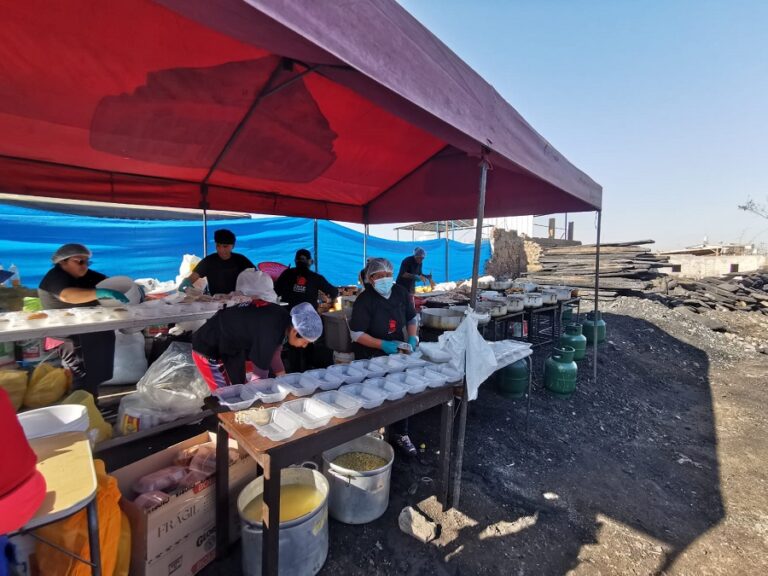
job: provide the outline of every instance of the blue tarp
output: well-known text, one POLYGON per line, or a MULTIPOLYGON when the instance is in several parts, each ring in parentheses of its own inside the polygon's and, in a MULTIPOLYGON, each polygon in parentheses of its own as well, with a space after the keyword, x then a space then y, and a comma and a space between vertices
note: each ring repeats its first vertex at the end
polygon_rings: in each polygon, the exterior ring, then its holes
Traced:
MULTIPOLYGON (((50 267, 50 256, 62 244, 72 242, 83 243, 93 251, 92 268, 107 275, 125 275, 135 278, 175 279, 184 253, 202 255, 202 223, 198 221, 139 220, 80 216, 0 204, 0 262, 7 270, 13 262, 19 269, 23 285, 34 288, 50 267)), ((309 219, 274 217, 275 218, 218 220, 209 222, 209 247, 213 247, 213 233, 217 228, 231 229, 237 236, 236 252, 243 253, 255 263, 273 261, 291 264, 296 250, 303 247, 313 251, 313 221, 309 219)), ((318 256, 319 272, 335 285, 354 284, 363 265, 363 234, 332 222, 318 221, 318 256)), ((402 259, 411 254, 414 247, 423 246, 427 252, 424 268, 438 282, 446 280, 445 267, 445 239, 420 242, 401 242, 368 236, 368 255, 386 257, 394 263, 396 272, 402 259)), ((471 277, 473 248, 471 244, 449 241, 449 273, 451 281, 471 277)), ((485 240, 482 245, 480 272, 490 255, 490 244, 485 240)))

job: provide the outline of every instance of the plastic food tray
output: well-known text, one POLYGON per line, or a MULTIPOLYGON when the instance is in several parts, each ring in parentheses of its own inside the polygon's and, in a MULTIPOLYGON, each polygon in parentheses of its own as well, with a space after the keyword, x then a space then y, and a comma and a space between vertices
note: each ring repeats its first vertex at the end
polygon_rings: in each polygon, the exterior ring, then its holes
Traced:
POLYGON ((301 376, 301 384, 307 386, 314 386, 314 389, 329 390, 338 388, 343 383, 343 379, 339 375, 329 372, 325 369, 316 369, 304 372, 301 376))
POLYGON ((386 358, 387 369, 388 373, 401 372, 405 370, 408 364, 406 360, 404 359, 405 355, 398 354, 396 355, 391 355, 386 358))
POLYGON ((328 367, 327 372, 342 379, 343 383, 355 383, 362 382, 368 375, 368 371, 364 368, 357 366, 352 366, 348 364, 339 364, 328 367))
POLYGON ((407 392, 411 394, 416 394, 424 391, 428 385, 428 381, 423 376, 423 374, 417 374, 411 371, 407 371, 388 375, 385 380, 403 385, 407 388, 407 392))
POLYGON ((377 389, 385 393, 387 400, 396 400, 402 398, 407 392, 407 386, 391 380, 387 380, 386 378, 374 378, 365 380, 362 384, 365 386, 377 389))
POLYGON ((412 369, 409 369, 406 373, 423 381, 425 385, 431 388, 435 388, 443 386, 448 382, 447 378, 444 374, 427 368, 416 368, 412 369))
POLYGON ((447 382, 457 382, 461 380, 463 376, 463 374, 455 368, 447 364, 439 364, 441 365, 427 366, 426 369, 431 370, 440 374, 446 377, 447 382))
POLYGON ((218 398, 220 404, 227 407, 232 411, 237 411, 249 408, 253 404, 256 399, 254 395, 248 392, 245 385, 241 384, 237 384, 229 386, 221 387, 214 391, 212 395, 218 398))
POLYGON ((327 405, 331 410, 334 416, 338 418, 347 418, 357 413, 362 407, 362 402, 358 399, 336 390, 320 392, 312 397, 312 398, 327 405))
POLYGON ((425 366, 429 363, 420 356, 422 355, 417 353, 409 355, 403 355, 399 358, 405 363, 406 369, 412 368, 416 368, 425 366))
POLYGON ((356 383, 341 387, 339 391, 356 399, 362 403, 362 408, 369 409, 380 406, 387 398, 387 393, 377 387, 367 386, 361 383, 356 383))
POLYGON ((363 368, 367 373, 366 378, 372 378, 381 377, 385 375, 387 371, 385 366, 380 363, 374 362, 372 364, 371 360, 358 360, 350 363, 349 366, 356 369, 363 368))
POLYGON ((262 436, 264 436, 273 441, 278 441, 286 439, 292 436, 302 425, 301 421, 293 414, 289 411, 284 411, 279 408, 268 408, 269 416, 269 423, 261 425, 252 424, 262 436))
POLYGON ((419 348, 425 358, 435 362, 442 363, 449 362, 452 358, 450 353, 442 349, 439 343, 433 342, 427 342, 423 343, 420 343, 419 348))
POLYGON ((259 400, 263 403, 272 403, 281 401, 289 394, 289 389, 275 379, 261 379, 249 383, 245 385, 245 389, 243 393, 243 397, 251 397, 255 400, 259 400))
POLYGON ((285 411, 297 418, 303 427, 309 429, 319 428, 326 425, 333 416, 332 409, 326 404, 312 398, 302 398, 286 402, 281 405, 278 411, 285 411))
POLYGON ((298 397, 307 396, 315 392, 319 384, 317 380, 313 379, 304 379, 302 382, 302 374, 298 373, 293 373, 275 378, 278 384, 284 387, 290 393, 298 397))

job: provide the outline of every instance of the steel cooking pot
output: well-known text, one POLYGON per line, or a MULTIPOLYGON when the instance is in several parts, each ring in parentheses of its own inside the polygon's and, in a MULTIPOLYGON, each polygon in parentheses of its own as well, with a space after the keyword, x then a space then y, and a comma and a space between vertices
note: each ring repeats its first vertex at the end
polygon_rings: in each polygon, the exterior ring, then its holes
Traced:
POLYGON ((528 293, 529 292, 533 292, 539 286, 535 283, 531 282, 520 279, 514 281, 513 285, 517 287, 522 288, 524 292, 528 293))
POLYGON ((542 306, 543 302, 542 301, 542 297, 541 293, 533 293, 532 292, 524 294, 524 307, 538 307, 542 306))
POLYGON ((518 312, 524 309, 524 295, 519 296, 513 295, 507 298, 507 312, 509 313, 518 312))
POLYGON ((452 330, 456 329, 464 318, 464 313, 459 311, 441 308, 426 308, 421 310, 421 316, 423 324, 428 327, 440 330, 452 330))
POLYGON ((555 304, 557 301, 557 294, 552 290, 544 289, 540 291, 542 299, 542 304, 547 305, 555 304))
POLYGON ((558 301, 561 301, 570 299, 572 290, 570 287, 564 286, 552 286, 547 288, 547 290, 555 292, 558 301))

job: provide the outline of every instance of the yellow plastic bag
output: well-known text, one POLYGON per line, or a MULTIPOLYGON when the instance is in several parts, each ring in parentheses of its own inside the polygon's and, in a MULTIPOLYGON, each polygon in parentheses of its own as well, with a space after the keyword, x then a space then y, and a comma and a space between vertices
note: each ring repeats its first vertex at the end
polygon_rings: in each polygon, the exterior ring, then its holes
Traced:
POLYGON ((78 404, 86 407, 89 420, 89 436, 95 440, 95 443, 110 439, 113 433, 112 427, 105 421, 95 404, 93 396, 85 390, 77 390, 62 400, 61 404, 78 404))
POLYGON ((30 378, 30 385, 34 385, 38 384, 41 379, 56 368, 50 364, 44 362, 40 362, 35 368, 30 378))
POLYGON ((28 377, 26 372, 21 370, 0 370, 0 387, 6 390, 16 411, 18 411, 22 405, 28 386, 28 377))
POLYGON ((27 389, 24 399, 24 406, 31 408, 38 408, 48 406, 57 402, 63 397, 66 392, 67 380, 66 375, 64 370, 60 368, 54 368, 35 382, 31 382, 27 389))
MULTIPOLYGON (((104 462, 100 460, 94 460, 98 484, 96 499, 97 503, 100 549, 102 565, 102 573, 106 576, 115 574, 122 530, 122 512, 119 506, 120 494, 116 479, 106 474, 104 462)), ((86 510, 84 509, 75 515, 36 530, 37 535, 53 543, 86 559, 90 559, 86 510)), ((36 547, 35 553, 40 574, 48 576, 91 576, 90 566, 76 560, 39 541, 36 547)))
POLYGON ((128 576, 130 570, 131 548, 131 528, 129 520, 126 514, 121 511, 121 524, 120 537, 117 552, 116 564, 113 576, 128 576))

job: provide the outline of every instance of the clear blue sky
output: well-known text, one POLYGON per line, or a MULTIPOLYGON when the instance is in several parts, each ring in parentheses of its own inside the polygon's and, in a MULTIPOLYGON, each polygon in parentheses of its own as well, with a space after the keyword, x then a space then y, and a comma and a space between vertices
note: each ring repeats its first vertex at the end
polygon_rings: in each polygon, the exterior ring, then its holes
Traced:
MULTIPOLYGON (((497 89, 556 148, 604 187, 603 240, 608 241, 654 238, 661 249, 700 243, 706 234, 710 242, 751 241, 768 243, 768 221, 737 209, 749 196, 764 203, 768 198, 768 0, 506 0, 399 0, 402 5, 497 89)), ((594 216, 576 217, 577 240, 594 240, 594 216)))

